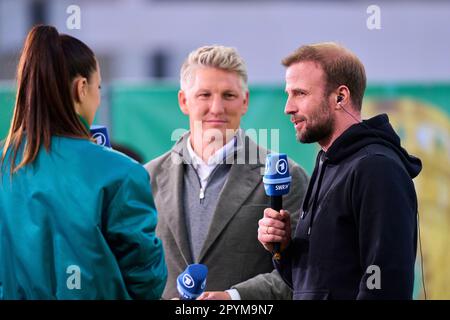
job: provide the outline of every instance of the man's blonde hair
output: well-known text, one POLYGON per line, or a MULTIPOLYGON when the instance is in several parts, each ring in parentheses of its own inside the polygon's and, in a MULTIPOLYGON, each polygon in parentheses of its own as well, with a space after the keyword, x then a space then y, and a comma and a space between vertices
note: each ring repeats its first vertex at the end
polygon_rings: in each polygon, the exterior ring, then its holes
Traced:
POLYGON ((243 91, 247 91, 248 87, 247 83, 248 79, 246 66, 244 61, 240 56, 235 48, 216 45, 212 45, 210 46, 204 46, 192 51, 182 65, 180 72, 180 86, 182 90, 187 88, 194 78, 195 74, 195 69, 199 67, 210 67, 219 69, 230 72, 235 72, 241 79, 243 91))

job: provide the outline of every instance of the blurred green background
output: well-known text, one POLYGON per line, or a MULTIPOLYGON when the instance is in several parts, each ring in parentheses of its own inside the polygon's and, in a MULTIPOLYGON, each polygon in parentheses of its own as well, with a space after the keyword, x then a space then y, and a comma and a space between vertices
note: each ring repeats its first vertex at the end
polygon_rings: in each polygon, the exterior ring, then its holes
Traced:
MULTIPOLYGON (((419 216, 421 229, 424 269, 428 298, 437 299, 450 299, 450 278, 445 271, 450 269, 450 186, 450 83, 421 84, 374 85, 368 86, 363 107, 363 119, 381 113, 387 113, 395 129, 402 139, 403 146, 411 153, 421 158, 424 165, 422 173, 414 180, 419 200, 419 216)), ((112 142, 125 146, 138 153, 142 158, 144 163, 162 154, 170 149, 184 129, 188 130, 188 118, 182 114, 178 106, 177 98, 178 84, 130 84, 117 82, 107 87, 97 121, 108 125, 112 142)), ((250 104, 248 113, 242 118, 242 128, 258 133, 252 137, 261 145, 286 153, 303 167, 310 175, 318 148, 316 144, 303 145, 296 141, 294 129, 287 116, 283 114, 285 99, 284 87, 280 85, 264 85, 250 87, 250 104), (271 137, 271 133, 278 133, 278 139, 271 137)), ((14 101, 14 87, 0 85, 0 138, 5 138, 11 118, 14 101)), ((414 296, 418 299, 423 298, 420 263, 422 258, 418 247, 417 267, 414 296)))

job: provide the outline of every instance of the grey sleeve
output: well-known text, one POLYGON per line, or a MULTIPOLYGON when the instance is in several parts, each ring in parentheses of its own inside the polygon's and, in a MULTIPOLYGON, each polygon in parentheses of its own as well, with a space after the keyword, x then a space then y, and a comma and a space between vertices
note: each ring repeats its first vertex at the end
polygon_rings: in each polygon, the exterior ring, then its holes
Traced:
POLYGON ((232 287, 238 291, 240 295, 242 300, 292 300, 292 292, 282 279, 278 271, 274 269, 271 273, 260 274, 246 281, 240 283, 232 287))
MULTIPOLYGON (((242 300, 288 300, 292 299, 292 292, 291 290, 281 277, 278 271, 274 269, 272 272, 258 275, 250 279, 235 285, 231 288, 238 290, 242 300)), ((291 222, 292 230, 294 230, 298 221, 301 207, 308 183, 308 177, 304 170, 294 162, 290 161, 290 173, 292 177, 291 188, 290 193, 283 198, 283 207, 291 213, 291 222)))

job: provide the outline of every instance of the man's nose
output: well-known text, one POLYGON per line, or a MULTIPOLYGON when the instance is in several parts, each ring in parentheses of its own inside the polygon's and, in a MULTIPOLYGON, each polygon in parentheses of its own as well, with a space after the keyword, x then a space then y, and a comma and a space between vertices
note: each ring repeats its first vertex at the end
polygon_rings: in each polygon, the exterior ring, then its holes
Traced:
POLYGON ((211 113, 218 114, 222 114, 224 111, 224 103, 223 99, 219 96, 214 96, 211 104, 210 111, 211 113))
POLYGON ((295 114, 297 112, 297 108, 294 103, 293 104, 290 98, 288 98, 285 105, 284 112, 284 113, 288 115, 293 114, 295 114))

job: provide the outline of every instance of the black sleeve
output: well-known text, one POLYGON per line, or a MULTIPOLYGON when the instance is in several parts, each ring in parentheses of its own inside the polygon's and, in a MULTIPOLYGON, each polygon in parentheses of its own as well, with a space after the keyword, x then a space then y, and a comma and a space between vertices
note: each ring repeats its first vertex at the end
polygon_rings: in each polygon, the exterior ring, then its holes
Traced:
POLYGON ((402 165, 387 157, 380 155, 373 155, 362 160, 355 172, 351 199, 359 232, 360 256, 360 264, 363 271, 361 278, 357 299, 412 299, 414 275, 414 266, 416 254, 417 229, 417 198, 412 180, 402 165))
MULTIPOLYGON (((280 261, 273 259, 273 264, 275 268, 278 272, 285 283, 291 290, 294 290, 293 286, 292 275, 292 260, 291 258, 293 253, 292 250, 292 241, 291 243, 282 253, 280 261)), ((296 252, 293 254, 300 254, 302 253, 296 252)))

